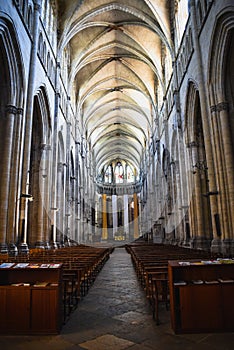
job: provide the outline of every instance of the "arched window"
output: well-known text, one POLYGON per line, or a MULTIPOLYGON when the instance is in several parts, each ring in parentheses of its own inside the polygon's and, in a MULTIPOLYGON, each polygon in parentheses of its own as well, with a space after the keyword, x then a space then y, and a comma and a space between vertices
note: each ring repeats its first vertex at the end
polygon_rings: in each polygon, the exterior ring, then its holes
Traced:
POLYGON ((135 181, 134 174, 132 169, 128 164, 127 167, 127 182, 133 182, 135 181))
POLYGON ((45 67, 46 65, 46 45, 44 41, 43 46, 43 54, 42 59, 45 67))
POLYGON ((177 42, 177 47, 179 47, 183 36, 186 25, 188 18, 188 1, 186 0, 179 0, 178 3, 175 15, 176 24, 177 42))
POLYGON ((42 33, 40 33, 38 43, 38 50, 40 58, 42 59, 43 55, 43 40, 42 33))
POLYGON ((123 183, 124 175, 123 167, 121 162, 119 162, 116 164, 115 171, 115 182, 118 184, 123 183))
POLYGON ((27 19, 29 32, 32 34, 33 28, 33 23, 32 12, 32 8, 33 7, 29 6, 28 13, 28 17, 27 19))
POLYGON ((109 165, 106 170, 105 175, 104 182, 106 183, 110 183, 108 184, 112 183, 112 170, 111 165, 109 165))

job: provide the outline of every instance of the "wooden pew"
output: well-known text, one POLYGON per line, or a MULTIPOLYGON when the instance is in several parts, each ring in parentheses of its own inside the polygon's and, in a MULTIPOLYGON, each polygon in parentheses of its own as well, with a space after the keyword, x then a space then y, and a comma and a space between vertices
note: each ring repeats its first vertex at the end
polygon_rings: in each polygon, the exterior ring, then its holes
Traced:
POLYGON ((77 307, 79 300, 87 294, 90 287, 94 282, 98 274, 108 259, 113 249, 105 248, 99 248, 82 245, 60 248, 55 250, 45 249, 30 249, 29 254, 21 255, 12 257, 4 255, 4 262, 28 262, 48 264, 55 263, 60 263, 63 267, 62 281, 63 287, 63 312, 64 322, 65 322, 73 310, 77 307))
POLYGON ((136 272, 137 276, 145 291, 147 299, 148 299, 152 308, 152 314, 157 324, 160 324, 159 315, 159 305, 163 303, 165 304, 167 311, 169 304, 168 271, 168 260, 178 260, 185 261, 189 259, 207 259, 216 258, 219 256, 203 250, 190 249, 178 246, 152 243, 147 243, 144 241, 136 241, 138 242, 126 245, 126 250, 131 256, 132 262, 136 272))

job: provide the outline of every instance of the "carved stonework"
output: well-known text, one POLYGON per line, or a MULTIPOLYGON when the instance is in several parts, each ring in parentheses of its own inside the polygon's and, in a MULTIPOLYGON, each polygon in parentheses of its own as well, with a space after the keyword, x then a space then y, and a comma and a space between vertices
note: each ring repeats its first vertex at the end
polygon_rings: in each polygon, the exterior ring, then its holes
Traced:
POLYGON ((34 2, 34 10, 36 11, 40 11, 41 9, 41 5, 35 1, 34 2))
POLYGON ((229 107, 228 104, 228 102, 222 102, 218 104, 217 107, 217 111, 219 112, 223 111, 227 111, 229 107))
POLYGON ((63 164, 64 163, 60 162, 58 164, 58 172, 62 172, 64 168, 63 164))
POLYGON ((18 114, 18 108, 12 105, 7 105, 6 108, 6 113, 10 114, 14 114, 14 115, 18 114))
POLYGON ((216 105, 214 105, 210 107, 211 113, 213 113, 217 111, 217 109, 216 105))
POLYGON ((18 115, 23 115, 23 108, 19 108, 17 109, 18 115))
POLYGON ((41 150, 46 151, 50 151, 51 149, 51 145, 49 144, 41 144, 41 150))
POLYGON ((219 112, 224 111, 228 111, 229 107, 229 106, 228 102, 221 102, 216 105, 214 105, 210 107, 211 113, 219 112))
POLYGON ((192 141, 192 142, 187 143, 187 147, 190 148, 194 147, 198 147, 198 143, 196 141, 192 141))

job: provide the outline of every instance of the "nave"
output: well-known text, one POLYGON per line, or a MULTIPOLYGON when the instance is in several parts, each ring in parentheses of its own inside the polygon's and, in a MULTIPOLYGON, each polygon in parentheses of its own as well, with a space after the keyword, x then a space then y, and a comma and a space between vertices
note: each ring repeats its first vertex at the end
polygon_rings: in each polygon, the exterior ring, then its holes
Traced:
POLYGON ((190 334, 175 335, 170 326, 170 312, 165 309, 164 305, 160 306, 160 324, 157 326, 152 317, 152 312, 144 291, 137 278, 130 256, 123 246, 114 250, 98 275, 88 294, 79 303, 77 308, 72 314, 62 329, 61 334, 54 336, 0 336, 0 348, 6 350, 27 350, 31 349, 38 350, 77 350, 81 349, 96 350, 122 350, 126 349, 137 350, 174 350, 178 349, 189 350, 222 350, 232 350, 234 342, 234 333, 190 334))

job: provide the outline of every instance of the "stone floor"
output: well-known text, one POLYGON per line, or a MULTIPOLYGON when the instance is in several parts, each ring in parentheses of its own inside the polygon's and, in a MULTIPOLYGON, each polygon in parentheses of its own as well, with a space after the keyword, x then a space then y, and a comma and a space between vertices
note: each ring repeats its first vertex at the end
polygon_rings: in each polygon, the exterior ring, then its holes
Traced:
POLYGON ((61 334, 52 336, 0 336, 0 348, 4 350, 76 350, 80 349, 95 350, 182 350, 231 350, 234 346, 234 333, 216 334, 199 334, 175 335, 170 326, 170 312, 165 310, 164 308, 160 309, 160 319, 161 323, 158 327, 152 318, 150 307, 141 286, 138 282, 131 261, 130 255, 128 255, 124 248, 116 248, 95 281, 88 294, 79 304, 76 310, 71 314, 70 318, 62 329, 61 334))

